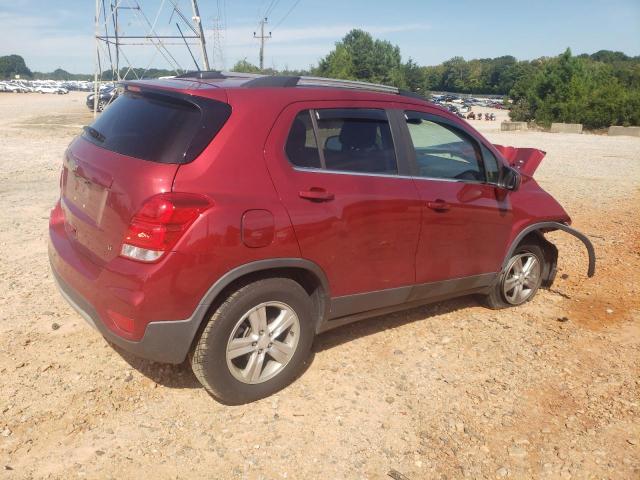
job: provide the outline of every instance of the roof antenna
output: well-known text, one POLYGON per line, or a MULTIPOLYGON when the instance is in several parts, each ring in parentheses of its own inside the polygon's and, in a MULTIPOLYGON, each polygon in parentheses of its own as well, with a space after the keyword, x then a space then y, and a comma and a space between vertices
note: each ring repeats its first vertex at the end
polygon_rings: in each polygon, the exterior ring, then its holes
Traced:
POLYGON ((181 36, 185 44, 186 48, 187 48, 196 67, 197 71, 201 72, 201 70, 194 56, 186 39, 184 36, 182 31, 178 23, 176 21, 176 25, 181 36))

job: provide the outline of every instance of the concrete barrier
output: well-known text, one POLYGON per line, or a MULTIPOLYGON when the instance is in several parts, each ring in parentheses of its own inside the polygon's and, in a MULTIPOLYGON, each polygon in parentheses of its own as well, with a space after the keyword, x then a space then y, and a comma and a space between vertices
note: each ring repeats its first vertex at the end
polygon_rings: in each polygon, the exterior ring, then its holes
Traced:
POLYGON ((552 122, 550 132, 553 133, 570 133, 581 134, 583 129, 583 125, 581 124, 554 123, 552 122))
POLYGON ((501 131, 509 131, 524 130, 528 130, 528 127, 527 122, 519 122, 503 121, 501 124, 501 131))
POLYGON ((608 136, 618 136, 622 135, 629 136, 640 137, 640 126, 625 127, 623 126, 610 126, 608 130, 608 136))

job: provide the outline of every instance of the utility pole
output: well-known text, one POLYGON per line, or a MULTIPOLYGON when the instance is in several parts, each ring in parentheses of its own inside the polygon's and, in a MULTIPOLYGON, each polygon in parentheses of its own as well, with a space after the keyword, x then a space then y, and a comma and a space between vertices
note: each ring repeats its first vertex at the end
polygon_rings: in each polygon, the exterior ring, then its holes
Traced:
POLYGON ((268 35, 269 36, 265 36, 264 28, 266 23, 268 23, 268 20, 265 16, 260 22, 260 36, 257 36, 255 31, 254 34, 254 38, 259 38, 261 43, 260 46, 259 63, 259 67, 261 71, 264 69, 264 50, 265 40, 273 38, 270 31, 268 35))
POLYGON ((199 33, 199 37, 202 56, 203 66, 206 71, 210 70, 210 68, 206 48, 206 44, 200 15, 197 3, 197 0, 192 0, 193 20, 197 25, 199 33))
POLYGON ((115 45, 115 53, 116 61, 115 65, 116 69, 116 74, 114 80, 120 82, 121 78, 120 77, 119 56, 119 52, 120 46, 119 41, 118 18, 118 11, 120 7, 117 3, 115 5, 112 0, 111 5, 111 11, 114 29, 115 45))
POLYGON ((99 88, 98 79, 101 74, 100 53, 99 43, 98 39, 100 32, 100 21, 99 23, 100 16, 100 12, 101 0, 96 0, 95 13, 95 28, 96 48, 96 52, 94 70, 94 83, 93 88, 94 92, 93 103, 93 113, 94 119, 97 115, 98 96, 99 88))

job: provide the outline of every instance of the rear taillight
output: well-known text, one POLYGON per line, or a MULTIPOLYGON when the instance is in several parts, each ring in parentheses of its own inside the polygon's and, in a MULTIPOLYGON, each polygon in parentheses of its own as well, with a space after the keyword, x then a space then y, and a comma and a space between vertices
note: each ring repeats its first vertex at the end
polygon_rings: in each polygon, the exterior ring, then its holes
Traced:
POLYGON ((207 197, 200 195, 184 193, 168 193, 156 195, 147 200, 138 213, 132 218, 125 236, 121 250, 121 256, 144 262, 153 262, 159 259, 165 252, 170 251, 199 215, 213 205, 207 197))
POLYGON ((62 209, 60 200, 59 199, 52 210, 51 209, 49 223, 50 227, 54 227, 58 225, 63 224, 65 219, 64 215, 64 211, 62 209))

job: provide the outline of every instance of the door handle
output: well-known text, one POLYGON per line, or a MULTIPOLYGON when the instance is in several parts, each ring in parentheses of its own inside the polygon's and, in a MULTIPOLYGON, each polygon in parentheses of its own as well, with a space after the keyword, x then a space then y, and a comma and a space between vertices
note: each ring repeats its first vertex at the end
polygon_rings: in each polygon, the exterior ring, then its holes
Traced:
POLYGON ((334 200, 335 196, 333 193, 329 192, 322 188, 313 187, 308 190, 299 192, 299 197, 305 199, 317 202, 321 202, 330 201, 334 200))
POLYGON ((437 212, 445 212, 449 210, 451 208, 449 204, 442 200, 438 199, 434 201, 429 201, 426 203, 428 208, 429 208, 437 212))

